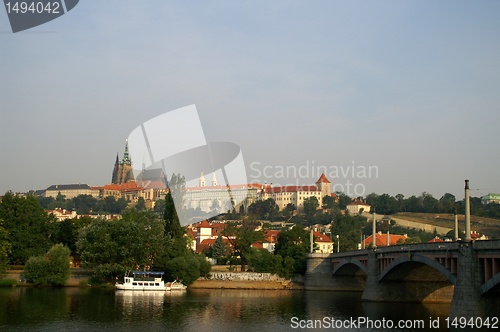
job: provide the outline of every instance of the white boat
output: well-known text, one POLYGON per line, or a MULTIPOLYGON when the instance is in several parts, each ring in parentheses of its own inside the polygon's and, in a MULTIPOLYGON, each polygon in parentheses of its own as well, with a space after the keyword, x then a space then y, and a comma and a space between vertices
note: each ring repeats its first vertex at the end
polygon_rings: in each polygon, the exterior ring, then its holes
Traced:
POLYGON ((166 285, 163 279, 164 272, 148 271, 136 271, 131 274, 133 276, 125 275, 123 283, 116 283, 114 287, 118 290, 127 290, 150 291, 165 291, 170 290, 170 287, 166 285))
POLYGON ((187 288, 182 282, 175 280, 175 281, 167 283, 167 287, 170 288, 171 291, 184 290, 188 289, 187 288))

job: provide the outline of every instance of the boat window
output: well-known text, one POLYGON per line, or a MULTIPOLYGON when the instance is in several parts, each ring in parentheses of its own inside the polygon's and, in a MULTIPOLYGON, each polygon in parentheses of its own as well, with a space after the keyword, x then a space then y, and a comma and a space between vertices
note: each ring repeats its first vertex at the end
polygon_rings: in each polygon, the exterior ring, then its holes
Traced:
POLYGON ((138 284, 135 282, 133 282, 132 285, 135 286, 138 284))
POLYGON ((155 283, 155 286, 159 286, 159 283, 155 283))
POLYGON ((143 286, 143 283, 141 282, 137 284, 140 286, 143 286))

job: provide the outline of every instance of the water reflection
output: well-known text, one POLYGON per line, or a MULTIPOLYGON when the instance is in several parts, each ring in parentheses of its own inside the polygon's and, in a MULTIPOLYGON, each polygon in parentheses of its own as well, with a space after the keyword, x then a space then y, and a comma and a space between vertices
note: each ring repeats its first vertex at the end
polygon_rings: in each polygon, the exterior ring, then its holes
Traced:
POLYGON ((447 317, 450 305, 375 303, 361 302, 361 293, 349 293, 255 290, 193 290, 186 292, 139 292, 73 288, 47 289, 13 288, 15 289, 0 289, 0 331, 52 331, 85 330, 114 331, 160 330, 191 331, 253 331, 258 330, 291 331, 291 317, 299 319, 315 319, 320 320, 327 316, 337 319, 347 319, 351 317, 370 317, 370 319, 423 319, 427 320, 431 317, 447 317))

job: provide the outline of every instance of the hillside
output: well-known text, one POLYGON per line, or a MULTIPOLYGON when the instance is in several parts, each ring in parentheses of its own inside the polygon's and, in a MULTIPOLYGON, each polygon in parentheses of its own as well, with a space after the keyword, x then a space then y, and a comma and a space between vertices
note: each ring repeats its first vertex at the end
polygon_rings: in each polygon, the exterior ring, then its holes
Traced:
MULTIPOLYGON (((454 229, 454 215, 452 214, 419 213, 407 212, 402 212, 392 215, 395 217, 425 224, 450 228, 454 229)), ((471 228, 473 231, 477 231, 481 234, 486 234, 491 239, 495 238, 496 239, 500 238, 500 219, 496 219, 471 215, 471 228)), ((464 231, 465 216, 463 215, 458 215, 459 229, 464 231)))

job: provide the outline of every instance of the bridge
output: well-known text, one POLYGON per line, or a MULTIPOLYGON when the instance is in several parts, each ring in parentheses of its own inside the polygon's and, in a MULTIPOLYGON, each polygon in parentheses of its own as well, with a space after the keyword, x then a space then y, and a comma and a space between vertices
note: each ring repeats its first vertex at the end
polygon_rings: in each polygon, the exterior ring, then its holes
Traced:
POLYGON ((450 242, 392 246, 331 254, 312 253, 308 255, 305 288, 309 290, 362 291, 362 300, 369 301, 451 303, 450 317, 476 317, 497 316, 500 311, 500 240, 492 241, 450 242))

